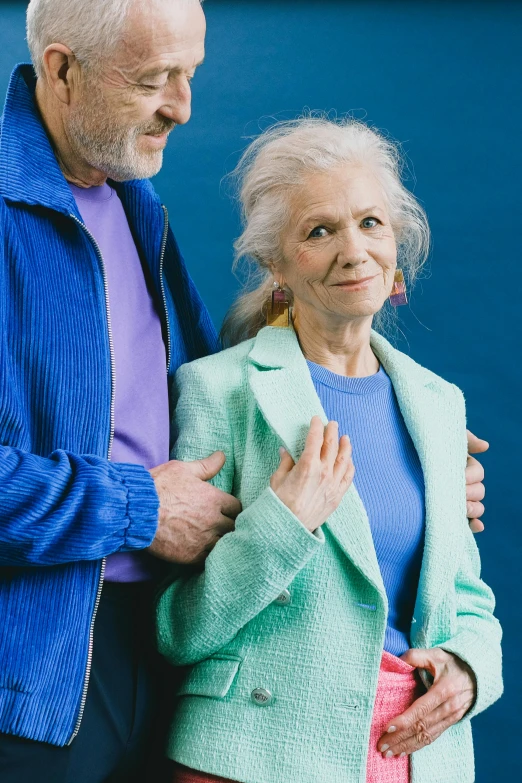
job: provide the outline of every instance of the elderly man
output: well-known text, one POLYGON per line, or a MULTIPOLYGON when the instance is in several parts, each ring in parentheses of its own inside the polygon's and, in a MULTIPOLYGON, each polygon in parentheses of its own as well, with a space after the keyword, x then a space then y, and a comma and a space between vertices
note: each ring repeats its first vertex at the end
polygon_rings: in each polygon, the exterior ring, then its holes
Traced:
MULTIPOLYGON (((202 559, 222 534, 232 530, 240 504, 206 482, 222 468, 224 456, 219 452, 195 464, 169 461, 169 388, 177 366, 218 348, 214 328, 185 268, 164 210, 147 179, 159 171, 168 134, 190 117, 190 81, 204 54, 205 21, 199 0, 31 0, 28 11, 28 39, 34 66, 18 66, 13 73, 3 115, 0 148, 0 719, 0 780, 4 783, 89 783, 146 780, 145 766, 163 684, 149 626, 153 586, 161 574, 161 561, 192 563, 202 559)), ((482 515, 482 468, 474 460, 468 468, 469 517, 482 515)), ((486 446, 470 436, 476 452, 486 446)))

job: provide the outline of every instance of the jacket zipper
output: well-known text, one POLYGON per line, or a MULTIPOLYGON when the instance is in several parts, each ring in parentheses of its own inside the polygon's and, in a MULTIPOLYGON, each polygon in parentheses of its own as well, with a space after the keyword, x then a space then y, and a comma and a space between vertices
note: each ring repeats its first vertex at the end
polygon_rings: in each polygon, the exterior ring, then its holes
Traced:
MULTIPOLYGON (((107 277, 105 264, 99 246, 94 237, 85 224, 80 221, 74 214, 69 215, 84 232, 93 244, 100 264, 104 287, 110 356, 111 372, 110 428, 107 452, 107 459, 110 461, 114 437, 115 389, 115 365, 113 339, 111 323, 107 277)), ((103 558, 101 565, 95 602, 90 625, 87 662, 78 717, 72 735, 67 744, 71 745, 79 731, 84 713, 92 663, 94 625, 101 597, 105 570, 106 558, 103 558)))
MULTIPOLYGON (((85 224, 80 221, 73 213, 69 215, 84 232, 93 244, 101 267, 104 288, 110 355, 111 375, 110 429, 107 453, 107 459, 110 460, 114 438, 115 390, 115 368, 114 351, 107 277, 105 264, 98 243, 85 224)), ((94 625, 101 597, 106 561, 103 557, 101 566, 94 608, 90 626, 87 663, 78 717, 72 735, 67 744, 71 745, 79 731, 85 708, 88 687, 92 662, 94 625)), ((168 212, 166 207, 162 206, 164 217, 164 227, 162 240, 159 271, 161 292, 165 314, 167 331, 167 375, 170 366, 171 352, 170 326, 168 313, 163 274, 164 259, 168 234, 168 212)))
POLYGON ((167 375, 169 371, 171 358, 171 343, 169 318, 166 299, 164 278, 163 273, 164 259, 168 234, 168 212, 166 207, 162 204, 162 208, 164 215, 164 226, 161 250, 159 271, 161 292, 162 296, 166 322, 167 340, 167 375))

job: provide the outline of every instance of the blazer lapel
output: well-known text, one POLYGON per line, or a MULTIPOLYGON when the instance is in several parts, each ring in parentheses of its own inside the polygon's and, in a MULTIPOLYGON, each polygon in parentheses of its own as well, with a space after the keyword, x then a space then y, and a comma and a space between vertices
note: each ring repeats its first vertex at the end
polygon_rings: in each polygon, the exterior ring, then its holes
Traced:
MULTIPOLYGON (((258 405, 268 425, 276 434, 296 462, 302 452, 312 416, 318 415, 326 425, 327 419, 315 389, 295 333, 292 329, 266 327, 259 332, 249 356, 249 383, 258 405)), ((345 495, 338 508, 328 519, 326 526, 354 565, 375 587, 384 597, 385 593, 366 511, 353 484, 345 495)))
POLYGON ((405 423, 418 454, 422 466, 425 486, 426 523, 424 552, 415 613, 417 618, 425 618, 444 596, 459 564, 454 554, 460 550, 466 516, 465 495, 465 466, 467 450, 463 412, 458 410, 457 397, 453 406, 445 383, 394 348, 382 336, 372 333, 372 348, 391 379, 405 423), (461 508, 462 518, 455 511, 461 508))

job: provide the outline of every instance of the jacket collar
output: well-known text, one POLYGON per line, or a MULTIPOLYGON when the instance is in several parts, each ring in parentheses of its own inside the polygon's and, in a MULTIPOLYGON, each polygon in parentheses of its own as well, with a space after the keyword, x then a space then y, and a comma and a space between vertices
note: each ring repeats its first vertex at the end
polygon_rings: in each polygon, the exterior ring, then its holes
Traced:
POLYGON ((36 79, 31 65, 23 64, 17 66, 11 75, 3 114, 0 141, 0 191, 4 198, 9 201, 41 206, 56 210, 66 214, 77 213, 75 201, 57 162, 50 140, 43 125, 35 100, 36 79))
MULTIPOLYGON (((0 131, 0 193, 7 201, 45 207, 68 215, 73 214, 80 219, 75 200, 57 161, 51 141, 43 124, 35 99, 36 78, 31 64, 19 64, 12 72, 5 102, 0 131)), ((158 206, 157 199, 148 181, 135 180, 123 183, 111 183, 123 200, 133 202, 133 195, 139 198, 143 195, 158 206)))
MULTIPOLYGON (((464 481, 465 453, 465 433, 456 414, 456 407, 448 403, 447 384, 404 354, 393 348, 386 339, 372 331, 371 342, 372 348, 391 380, 408 430, 416 448, 423 470, 426 494, 426 529, 424 557, 418 595, 418 616, 426 616, 427 607, 439 600, 444 579, 452 578, 457 564, 454 555, 464 528, 455 514, 455 497, 463 497, 462 519, 465 520, 465 500, 460 486, 464 481), (455 469, 455 455, 463 452, 462 477, 455 469), (452 455, 445 465, 441 464, 441 455, 452 455)), ((251 386, 263 415, 296 461, 302 452, 311 417, 318 414, 326 424, 327 419, 316 392, 295 333, 292 329, 266 327, 259 332, 249 353, 251 386)), ((353 484, 326 525, 357 569, 385 596, 366 511, 353 484)))

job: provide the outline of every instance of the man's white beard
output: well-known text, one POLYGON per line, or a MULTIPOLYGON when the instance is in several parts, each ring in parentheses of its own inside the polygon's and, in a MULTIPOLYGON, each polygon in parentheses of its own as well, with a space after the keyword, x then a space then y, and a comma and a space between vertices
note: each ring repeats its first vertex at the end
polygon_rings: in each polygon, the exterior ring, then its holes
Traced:
POLYGON ((145 133, 155 132, 160 133, 170 131, 176 124, 166 119, 160 129, 157 121, 131 128, 119 125, 113 112, 103 99, 99 89, 94 86, 89 88, 89 102, 71 114, 68 129, 70 143, 77 155, 91 166, 115 181, 150 178, 160 171, 163 161, 163 150, 140 151, 138 147, 139 138, 145 133))

